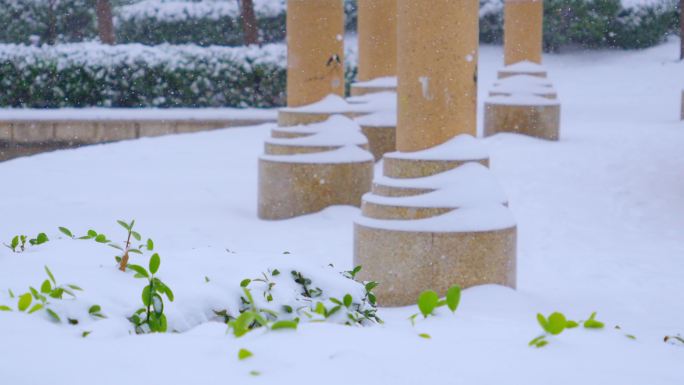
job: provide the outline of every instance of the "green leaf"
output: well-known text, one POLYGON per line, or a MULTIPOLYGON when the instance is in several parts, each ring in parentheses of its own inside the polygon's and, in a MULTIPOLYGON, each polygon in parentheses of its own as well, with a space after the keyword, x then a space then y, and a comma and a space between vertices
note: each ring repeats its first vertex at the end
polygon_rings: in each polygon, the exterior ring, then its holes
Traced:
POLYGON ((45 243, 49 241, 49 240, 46 234, 44 233, 39 233, 36 239, 36 240, 35 244, 39 245, 45 243))
POLYGON ((365 290, 368 292, 370 292, 379 285, 379 283, 374 281, 371 281, 365 284, 365 290))
POLYGON ((146 245, 146 247, 148 251, 152 251, 154 248, 154 243, 152 239, 148 239, 146 245))
POLYGON ((546 337, 545 335, 541 335, 531 340, 528 344, 528 346, 535 346, 541 341, 545 339, 546 337))
POLYGON ((287 305, 283 305, 283 309, 286 313, 291 314, 293 312, 293 308, 291 306, 287 305))
POLYGON ((14 298, 15 297, 14 292, 10 289, 8 289, 8 293, 10 298, 14 298))
POLYGON ((436 306, 439 301, 439 297, 437 293, 431 290, 429 290, 421 293, 418 299, 417 303, 420 311, 425 318, 432 313, 436 306))
POLYGON ((344 306, 348 308, 352 305, 353 301, 353 299, 351 295, 350 294, 346 294, 343 299, 344 306))
POLYGON ((59 231, 63 233, 65 235, 71 238, 74 238, 74 236, 72 232, 68 229, 64 227, 58 227, 59 231))
POLYGON ((139 249, 131 248, 129 249, 128 250, 129 253, 133 253, 142 255, 143 253, 139 249))
POLYGON ((274 269, 271 274, 272 276, 276 276, 280 275, 280 271, 278 269, 274 269))
POLYGON ((546 331, 548 323, 545 317, 540 313, 538 313, 537 316, 537 320, 542 329, 546 331))
POLYGON ((244 288, 248 286, 251 282, 251 279, 244 279, 240 282, 240 286, 244 288))
POLYGON ((92 333, 92 331, 83 331, 82 334, 82 338, 86 338, 88 335, 92 333))
POLYGON ((327 310, 325 306, 322 302, 318 302, 316 305, 315 310, 314 308, 315 313, 319 314, 325 317, 327 317, 327 310))
POLYGON ((248 350, 243 348, 244 349, 240 349, 238 353, 238 358, 239 360, 243 360, 253 356, 253 353, 248 350))
POLYGON ((19 243, 19 236, 15 236, 12 240, 10 245, 12 250, 14 250, 18 247, 19 243))
POLYGON ((576 321, 568 320, 566 324, 566 328, 569 329, 575 328, 579 326, 579 325, 576 321))
POLYGON ((130 226, 125 222, 121 220, 117 220, 117 223, 123 227, 125 229, 130 231, 130 226))
POLYGON ((567 319, 563 314, 558 312, 554 312, 548 317, 546 331, 553 335, 557 335, 561 333, 565 328, 567 323, 567 319))
POLYGON ((536 348, 541 348, 547 345, 548 343, 548 341, 546 340, 542 340, 538 342, 535 345, 536 348))
POLYGON ((120 245, 112 243, 109 243, 108 246, 109 246, 116 249, 123 251, 123 249, 120 245))
POLYGON ((141 266, 133 264, 129 264, 128 263, 127 268, 132 270, 136 272, 138 274, 146 278, 149 278, 149 275, 146 269, 145 269, 141 266))
POLYGON ((52 287, 51 283, 49 279, 46 279, 41 286, 40 291, 41 293, 48 294, 52 291, 52 287))
POLYGON ((30 306, 33 299, 33 297, 30 293, 26 293, 22 295, 21 295, 18 300, 18 310, 23 312, 24 311, 30 306))
POLYGON ((6 305, 0 305, 0 311, 12 311, 11 307, 10 307, 6 305))
POLYGON ((151 305, 151 299, 152 301, 151 294, 151 287, 148 285, 144 287, 144 288, 141 295, 142 301, 145 306, 148 307, 151 305))
POLYGON ((421 333, 420 332, 419 337, 426 339, 431 339, 431 336, 429 334, 425 333, 421 333))
POLYGON ((460 286, 453 286, 448 289, 447 293, 446 298, 447 307, 454 313, 458 307, 460 302, 461 294, 461 290, 460 286))
POLYGON ((95 241, 99 243, 108 243, 109 241, 104 234, 99 234, 95 237, 95 241))
POLYGON ((63 293, 66 291, 62 288, 55 288, 49 295, 50 297, 58 299, 62 299, 63 293))
POLYGON ((71 289, 79 291, 83 291, 83 289, 76 285, 72 284, 68 284, 67 287, 71 288, 71 289))
POLYGON ((261 372, 254 370, 253 370, 248 373, 252 376, 257 376, 261 375, 261 372))
POLYGON ((53 320, 57 322, 61 322, 61 318, 57 315, 58 314, 51 309, 47 308, 46 307, 46 312, 51 316, 53 320))
POLYGON ((233 332, 236 337, 241 337, 249 331, 249 327, 255 318, 255 313, 251 311, 247 311, 239 315, 233 322, 232 320, 230 324, 233 328, 233 332))
POLYGON ((131 235, 138 241, 142 240, 141 239, 141 235, 138 232, 132 231, 131 230, 131 235))
POLYGON ((50 270, 47 266, 46 264, 44 267, 44 269, 49 277, 53 284, 56 285, 56 280, 54 276, 50 270))
POLYGON ((149 263, 149 270, 151 274, 155 274, 158 270, 160 265, 160 259, 159 255, 156 253, 151 256, 149 263))
POLYGON ((101 306, 99 305, 94 305, 90 307, 88 311, 90 315, 97 313, 99 313, 101 310, 101 306))
POLYGON ((595 319, 597 313, 593 312, 590 316, 588 320, 584 322, 584 327, 590 329, 600 329, 605 327, 604 323, 596 320, 595 319))
POLYGON ((630 338, 628 339, 636 340, 636 337, 633 335, 629 334, 625 334, 625 337, 630 338))
POLYGON ((292 329, 297 329, 298 324, 296 321, 286 320, 276 321, 271 327, 271 330, 292 329))

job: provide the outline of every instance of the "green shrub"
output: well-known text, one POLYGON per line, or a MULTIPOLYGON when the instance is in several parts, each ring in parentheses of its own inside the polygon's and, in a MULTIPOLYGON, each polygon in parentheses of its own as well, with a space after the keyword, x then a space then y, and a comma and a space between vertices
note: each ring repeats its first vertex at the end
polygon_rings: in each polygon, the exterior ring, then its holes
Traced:
MULTIPOLYGON (((286 80, 286 50, 283 44, 273 44, 260 47, 208 47, 163 45, 152 47, 137 44, 110 46, 93 43, 79 43, 38 47, 19 45, 0 45, 0 102, 1 106, 44 108, 100 106, 107 107, 271 107, 283 105, 286 80)), ((347 62, 346 78, 349 83, 357 70, 347 62)))
POLYGON ((94 0, 28 0, 0 0, 0 26, 0 42, 15 43, 21 43, 40 42, 44 43, 63 42, 78 42, 96 35, 96 25, 94 7, 94 0))

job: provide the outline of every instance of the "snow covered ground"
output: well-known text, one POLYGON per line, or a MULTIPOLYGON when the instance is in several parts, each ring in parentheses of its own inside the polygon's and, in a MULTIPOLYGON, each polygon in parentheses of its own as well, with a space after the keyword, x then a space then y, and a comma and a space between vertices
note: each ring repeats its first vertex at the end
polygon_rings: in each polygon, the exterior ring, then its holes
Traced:
MULTIPOLYGON (((43 312, 28 315, 16 312, 0 312, 0 369, 3 384, 197 384, 223 382, 239 384, 649 384, 684 384, 684 346, 663 343, 663 336, 684 333, 684 123, 679 121, 680 90, 684 84, 684 65, 676 60, 678 40, 655 48, 632 52, 580 52, 546 56, 545 61, 562 102, 562 141, 554 143, 509 134, 486 139, 492 155, 492 168, 505 188, 519 225, 518 291, 487 285, 466 290, 456 315, 444 311, 413 326, 407 319, 417 307, 379 310, 385 325, 350 327, 327 323, 303 323, 296 332, 256 330, 238 339, 226 333, 226 325, 212 320, 213 310, 233 306, 242 278, 254 278, 267 269, 300 270, 338 290, 358 290, 351 282, 346 287, 335 271, 352 267, 352 221, 360 211, 351 207, 334 207, 313 215, 280 222, 266 222, 256 219, 256 160, 271 125, 147 139, 54 152, 0 163, 0 239, 7 242, 16 234, 47 232, 52 241, 17 254, 0 249, 0 304, 16 305, 5 289, 20 293, 45 279, 43 266, 48 264, 60 283, 74 283, 85 289, 76 299, 55 305, 62 314, 79 319, 79 325, 53 324, 43 312), (153 238, 162 260, 159 276, 173 288, 177 300, 166 304, 170 328, 182 333, 135 335, 125 317, 138 309, 143 282, 114 269, 114 250, 93 242, 61 239, 56 226, 67 226, 81 235, 91 227, 120 242, 123 233, 114 220, 134 218, 143 236, 153 238), (527 347, 528 341, 541 333, 534 315, 559 311, 574 319, 585 319, 594 310, 606 325, 606 330, 573 329, 550 339, 550 345, 540 349, 527 347), (109 318, 97 321, 87 316, 88 306, 98 303, 109 318), (255 356, 242 361, 236 356, 240 348, 249 349, 255 356), (429 333, 432 339, 419 338, 418 333, 429 333)), ((480 71, 481 96, 487 91, 502 60, 500 47, 481 48, 480 71)), ((146 260, 134 255, 133 262, 145 264, 146 260)))

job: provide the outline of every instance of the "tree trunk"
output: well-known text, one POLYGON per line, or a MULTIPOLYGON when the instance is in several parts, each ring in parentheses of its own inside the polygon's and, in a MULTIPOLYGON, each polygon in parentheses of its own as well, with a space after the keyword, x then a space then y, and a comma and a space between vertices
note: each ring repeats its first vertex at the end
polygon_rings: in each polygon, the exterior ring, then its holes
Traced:
POLYGON ((97 0, 96 5, 96 10, 98 26, 99 36, 102 43, 111 45, 115 44, 115 35, 113 23, 112 13, 112 9, 111 5, 110 0, 97 0))
POLYGON ((240 4, 241 10, 241 21, 243 29, 243 36, 245 45, 259 44, 258 31, 258 26, 255 14, 253 0, 238 0, 240 4))

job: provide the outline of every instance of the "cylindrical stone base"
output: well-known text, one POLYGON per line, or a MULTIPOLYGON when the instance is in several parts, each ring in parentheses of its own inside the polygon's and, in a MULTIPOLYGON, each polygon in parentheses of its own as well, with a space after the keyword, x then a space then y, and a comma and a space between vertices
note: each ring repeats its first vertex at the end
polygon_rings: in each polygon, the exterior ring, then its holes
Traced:
POLYGON ((490 136, 502 132, 517 133, 549 140, 558 140, 560 129, 560 104, 524 105, 492 103, 485 102, 484 136, 490 136))
POLYGON ((386 156, 383 161, 383 175, 392 178, 419 178, 433 175, 453 169, 471 161, 475 161, 487 167, 489 164, 489 159, 457 160, 432 160, 406 159, 386 156))
POLYGON ((290 218, 301 215, 317 212, 329 206, 336 205, 347 205, 360 206, 363 194, 371 190, 374 162, 370 160, 361 162, 333 163, 300 163, 259 159, 258 192, 258 218, 274 220, 290 218))
POLYGON ((380 283, 375 290, 380 306, 403 306, 415 304, 420 293, 426 290, 434 290, 443 297, 450 286, 458 285, 464 288, 482 284, 498 284, 516 288, 516 227, 499 230, 479 232, 411 232, 371 228, 356 223, 355 228, 354 243, 355 253, 354 264, 363 266, 358 278, 362 280, 372 280, 380 283))
POLYGON ((338 112, 320 113, 304 112, 293 110, 278 110, 278 126, 285 127, 310 124, 322 122, 328 120, 333 115, 342 115, 353 118, 359 115, 357 112, 338 112))
POLYGON ((396 127, 392 126, 367 126, 361 125, 362 133, 367 137, 369 145, 369 151, 373 154, 376 161, 380 160, 385 153, 396 151, 396 127))
POLYGON ((352 83, 350 92, 351 96, 361 96, 373 93, 384 92, 396 92, 396 87, 375 87, 357 86, 352 83))

